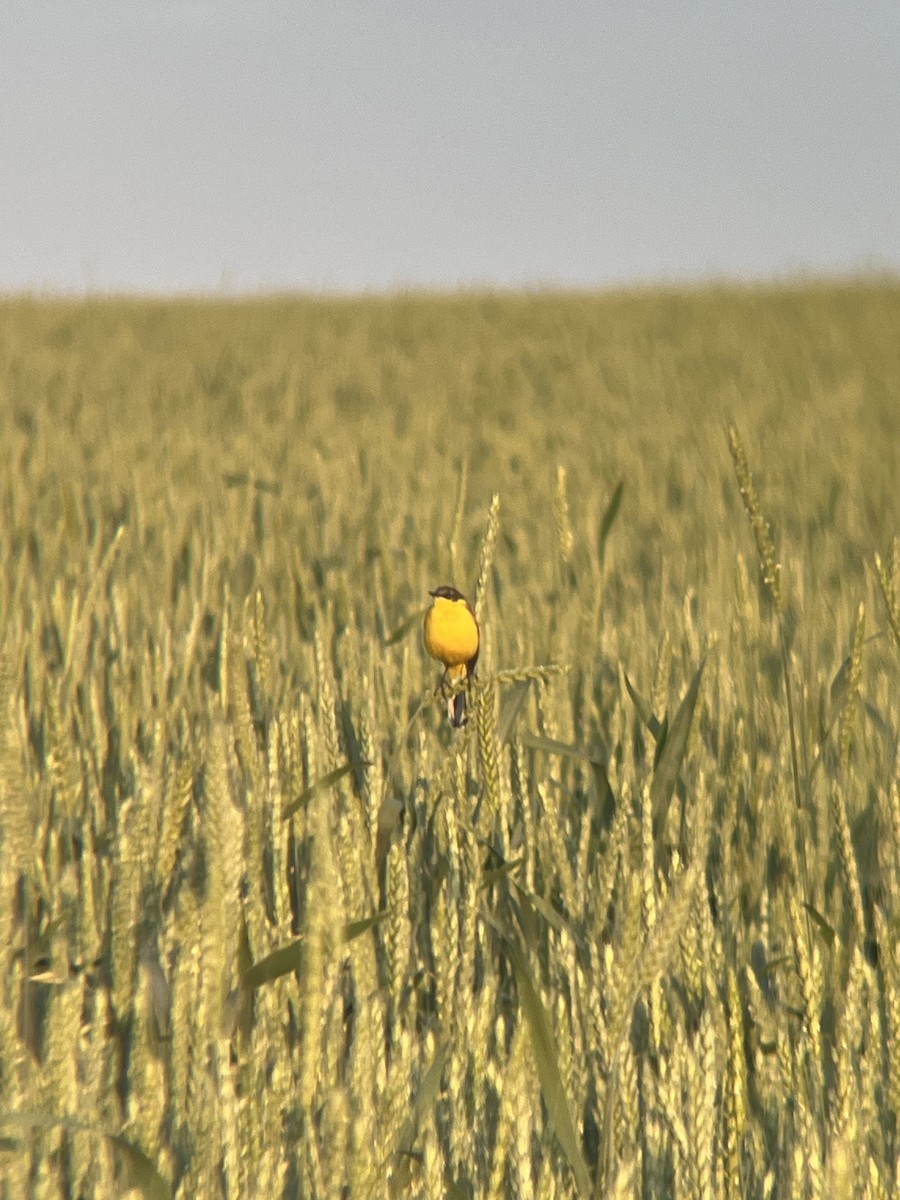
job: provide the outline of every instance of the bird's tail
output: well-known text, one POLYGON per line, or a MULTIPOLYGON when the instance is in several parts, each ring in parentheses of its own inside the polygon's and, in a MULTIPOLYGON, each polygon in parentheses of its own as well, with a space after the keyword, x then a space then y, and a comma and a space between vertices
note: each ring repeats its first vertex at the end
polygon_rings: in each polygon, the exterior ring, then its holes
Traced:
POLYGON ((466 725, 468 718, 466 702, 466 694, 465 690, 461 690, 448 698, 448 715, 451 726, 455 728, 460 728, 466 725))
POLYGON ((447 704, 449 723, 454 728, 460 728, 466 725, 468 719, 467 708, 467 695, 469 672, 467 666, 460 665, 451 667, 447 671, 447 678, 452 687, 460 688, 447 696, 447 704), (465 681, 466 686, 461 688, 458 686, 465 681))

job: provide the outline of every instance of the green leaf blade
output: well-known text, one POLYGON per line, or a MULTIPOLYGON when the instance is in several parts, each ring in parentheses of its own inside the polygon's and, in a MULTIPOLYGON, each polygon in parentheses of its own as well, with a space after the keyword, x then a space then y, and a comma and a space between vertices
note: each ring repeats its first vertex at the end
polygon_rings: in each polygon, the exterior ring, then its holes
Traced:
POLYGON ((287 820, 308 803, 318 793, 331 787, 352 771, 373 765, 365 760, 353 760, 327 773, 307 788, 297 797, 282 809, 282 819, 287 820))
POLYGON ((601 567, 605 560, 606 544, 611 530, 619 511, 624 491, 624 478, 617 485, 602 517, 598 533, 598 555, 601 567))
POLYGON ((665 825, 671 800, 686 750, 706 660, 705 656, 694 675, 672 723, 656 766, 651 784, 651 801, 654 818, 654 832, 657 836, 665 825))

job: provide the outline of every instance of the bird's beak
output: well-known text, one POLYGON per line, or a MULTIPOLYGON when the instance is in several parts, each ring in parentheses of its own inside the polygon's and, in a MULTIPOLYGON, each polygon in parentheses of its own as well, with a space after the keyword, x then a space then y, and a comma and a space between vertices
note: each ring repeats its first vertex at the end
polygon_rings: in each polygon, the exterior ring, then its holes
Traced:
POLYGON ((434 598, 436 594, 435 591, 429 591, 428 593, 430 597, 434 598))

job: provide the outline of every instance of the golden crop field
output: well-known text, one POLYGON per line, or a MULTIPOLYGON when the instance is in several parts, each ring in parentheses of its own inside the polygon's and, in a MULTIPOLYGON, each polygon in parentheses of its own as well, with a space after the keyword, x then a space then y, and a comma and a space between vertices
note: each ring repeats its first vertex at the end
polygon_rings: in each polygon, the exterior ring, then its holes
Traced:
POLYGON ((900 284, 873 282, 608 294, 217 301, 2 300, 0 310, 0 1189, 1 1200, 479 1197, 895 1198, 900 1169, 900 284), (483 642, 466 729, 452 732, 420 631, 429 588, 454 584, 476 605, 483 642))

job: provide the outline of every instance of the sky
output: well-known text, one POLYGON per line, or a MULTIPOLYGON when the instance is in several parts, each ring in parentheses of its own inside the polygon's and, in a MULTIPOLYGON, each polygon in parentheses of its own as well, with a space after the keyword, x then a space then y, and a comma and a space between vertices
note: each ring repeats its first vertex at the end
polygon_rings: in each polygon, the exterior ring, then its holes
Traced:
POLYGON ((277 290, 365 292, 411 288, 605 287, 626 284, 900 271, 900 2, 617 0, 519 0, 342 0, 296 1, 4 0, 0 17, 0 292, 252 293, 277 290))

